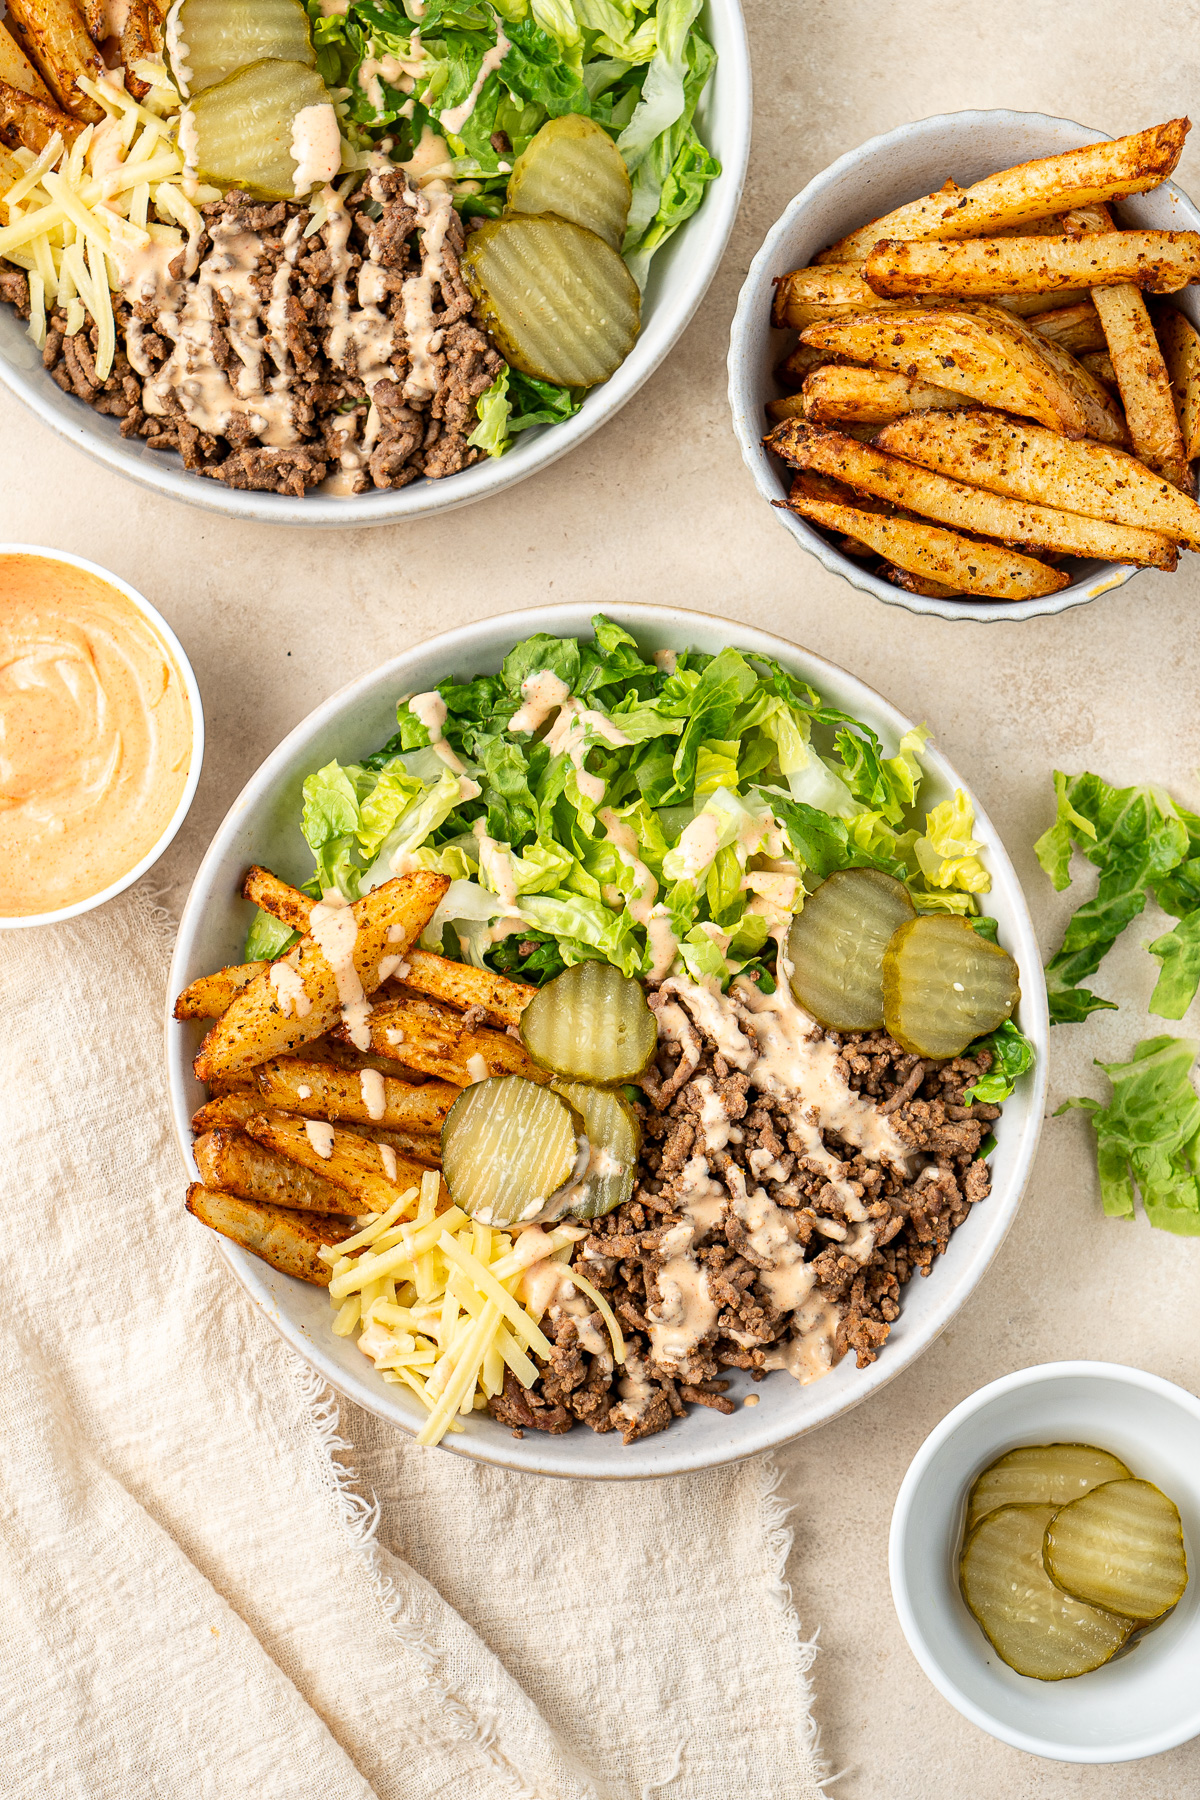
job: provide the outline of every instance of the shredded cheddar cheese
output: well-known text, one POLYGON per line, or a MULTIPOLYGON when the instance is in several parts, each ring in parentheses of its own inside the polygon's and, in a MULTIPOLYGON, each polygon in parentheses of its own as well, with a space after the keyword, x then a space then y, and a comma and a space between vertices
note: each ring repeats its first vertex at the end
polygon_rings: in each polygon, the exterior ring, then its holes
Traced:
POLYGON ((473 1222, 455 1205, 438 1214, 440 1176, 432 1170, 381 1214, 371 1217, 355 1235, 319 1253, 331 1268, 330 1299, 336 1313, 332 1331, 346 1338, 359 1331, 358 1345, 387 1382, 411 1388, 430 1414, 416 1441, 436 1445, 447 1432, 462 1430, 457 1418, 483 1408, 502 1389, 507 1368, 525 1388, 533 1386, 540 1373, 529 1352, 548 1359, 552 1348, 532 1313, 517 1296, 524 1274, 536 1261, 561 1260, 564 1275, 596 1301, 610 1330, 617 1363, 625 1359, 619 1326, 603 1298, 567 1262, 585 1230, 569 1223, 522 1238, 473 1222))
POLYGON ((38 155, 20 148, 0 161, 0 256, 28 271, 30 295, 29 337, 42 349, 51 313, 57 306, 65 312, 68 332, 79 331, 89 317, 97 328, 96 372, 102 382, 111 374, 117 346, 117 328, 111 295, 120 291, 129 260, 158 242, 181 249, 198 238, 203 222, 196 205, 219 199, 219 191, 188 181, 177 141, 179 99, 160 62, 140 62, 133 72, 151 85, 145 100, 139 103, 121 87, 80 77, 78 84, 104 111, 105 121, 82 130, 68 149, 57 132, 38 155))

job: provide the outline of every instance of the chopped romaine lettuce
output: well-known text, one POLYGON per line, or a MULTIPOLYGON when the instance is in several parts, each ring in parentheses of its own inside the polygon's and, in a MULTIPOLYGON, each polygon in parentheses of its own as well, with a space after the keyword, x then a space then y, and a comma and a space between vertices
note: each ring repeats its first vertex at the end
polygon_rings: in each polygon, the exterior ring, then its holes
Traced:
POLYGON ((963 1092, 963 1100, 966 1105, 976 1101, 999 1105, 1013 1093, 1016 1080, 1033 1066, 1034 1056, 1033 1045, 1019 1030, 1012 1020, 1007 1020, 997 1031, 971 1045, 965 1054, 972 1055, 983 1048, 992 1054, 991 1070, 963 1092))
POLYGON ((1160 1036, 1140 1042, 1128 1063, 1100 1064, 1112 1086, 1112 1098, 1107 1108, 1091 1098, 1069 1098, 1057 1113, 1078 1107, 1090 1113, 1095 1133, 1101 1194, 1105 1214, 1117 1217, 1133 1216, 1138 1192, 1150 1225, 1181 1235, 1200 1235, 1200 1099, 1190 1077, 1199 1045, 1193 1040, 1160 1036))
POLYGON ((284 954, 299 940, 298 934, 273 916, 259 909, 250 927, 245 948, 245 961, 273 961, 284 954))

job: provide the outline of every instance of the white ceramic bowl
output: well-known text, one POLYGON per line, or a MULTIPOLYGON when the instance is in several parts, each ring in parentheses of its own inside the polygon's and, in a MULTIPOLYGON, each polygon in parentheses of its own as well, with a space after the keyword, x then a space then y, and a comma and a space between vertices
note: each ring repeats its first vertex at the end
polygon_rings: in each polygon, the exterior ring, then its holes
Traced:
MULTIPOLYGON (((951 1320, 986 1270, 1012 1222, 1033 1158, 1043 1114, 1048 1025, 1039 953, 1021 888, 994 829, 978 808, 976 830, 993 877, 992 908, 1022 972, 1021 1025, 1037 1046, 1037 1068, 1007 1104, 997 1130, 992 1196, 970 1214, 928 1280, 913 1280, 904 1292, 902 1313, 878 1362, 860 1373, 851 1355, 818 1383, 803 1387, 782 1372, 757 1387, 762 1404, 727 1416, 700 1407, 662 1433, 624 1448, 616 1434, 597 1436, 583 1427, 557 1438, 530 1432, 520 1441, 488 1417, 475 1413, 446 1447, 476 1459, 548 1474, 614 1478, 662 1475, 733 1461, 798 1436, 863 1401, 912 1362, 951 1320)), ((239 960, 254 908, 237 897, 245 868, 256 861, 297 882, 311 873, 311 857, 297 827, 303 776, 335 757, 348 762, 378 746, 394 730, 397 695, 497 669, 511 645, 535 631, 590 637, 590 606, 543 607, 469 625, 407 652, 334 695, 295 730, 264 763, 230 809, 198 872, 182 918, 170 979, 171 997, 200 974, 239 960)), ((296 1350, 346 1397, 411 1432, 425 1416, 402 1390, 384 1384, 352 1342, 332 1336, 325 1291, 291 1280, 220 1238, 229 1266, 296 1350)), ((774 657, 810 681, 829 701, 863 718, 893 743, 911 724, 874 691, 833 665, 773 636, 705 615, 659 606, 617 606, 606 609, 646 649, 694 647, 713 653, 729 644, 774 657)), ((203 1096, 190 1067, 203 1027, 167 1021, 167 1061, 173 1117, 190 1179, 196 1179, 188 1120, 203 1096)), ((965 783, 935 751, 926 756, 931 804, 965 783)), ((734 1399, 751 1390, 750 1379, 732 1370, 734 1399)), ((182 1214, 179 1230, 202 1229, 182 1214)))
POLYGON ((44 559, 49 563, 65 564, 93 575, 127 598, 149 622, 181 676, 188 699, 192 729, 192 754, 187 779, 172 818, 154 845, 128 872, 99 892, 69 906, 40 914, 0 917, 0 929, 16 929, 57 924, 92 910, 126 890, 157 862, 174 839, 190 809, 201 772, 204 750, 204 716, 200 692, 190 663, 171 627, 140 593, 115 574, 87 560, 65 552, 25 544, 0 544, 0 555, 26 555, 44 559))
POLYGON ((1014 1373, 981 1389, 954 1409, 925 1440, 903 1480, 893 1512, 889 1558, 893 1600, 910 1649, 935 1686, 964 1716, 1001 1741, 1037 1755, 1067 1762, 1110 1763, 1155 1755, 1200 1735, 1200 1399, 1156 1375, 1120 1365, 1081 1361, 1043 1365, 1014 1373), (1022 1677, 1001 1662, 963 1602, 956 1574, 966 1496, 976 1476, 1004 1451, 1024 1444, 1060 1441, 1090 1442, 1121 1457, 1136 1475, 1156 1483, 1180 1508, 1191 1580, 1179 1605, 1166 1621, 1113 1662, 1084 1676, 1052 1683, 1022 1677))
POLYGON ((438 480, 422 479, 405 488, 344 497, 316 494, 300 499, 279 494, 238 491, 185 469, 177 454, 150 451, 141 440, 121 438, 118 420, 106 417, 56 387, 12 308, 0 305, 0 380, 55 431, 105 465, 153 490, 227 516, 277 525, 359 527, 415 520, 498 494, 565 455, 615 415, 653 373, 683 333, 705 293, 723 255, 739 205, 750 146, 752 102, 748 51, 739 0, 705 0, 700 20, 719 58, 697 112, 697 128, 722 164, 722 174, 710 185, 700 208, 655 257, 643 301, 642 329, 632 352, 610 380, 590 393, 578 415, 558 426, 530 428, 502 458, 486 458, 462 473, 438 480))
MULTIPOLYGON (((763 447, 766 402, 782 393, 772 371, 795 337, 770 328, 774 277, 810 263, 817 252, 859 225, 941 185, 948 175, 964 187, 994 171, 1104 138, 1110 134, 1071 121, 1040 114, 998 110, 963 112, 926 118, 875 138, 844 155, 808 183, 769 232, 745 279, 732 328, 729 355, 729 394, 735 432, 760 492, 768 502, 786 499, 791 475, 763 447)), ((1070 585, 1051 595, 1019 602, 932 598, 911 594, 874 574, 836 548, 811 525, 784 508, 774 514, 799 544, 830 570, 885 602, 946 618, 1008 621, 1063 611, 1128 582, 1137 571, 1128 565, 1077 560, 1070 585)), ((1121 217, 1129 224, 1151 228, 1200 229, 1200 210, 1170 181, 1153 192, 1120 202, 1121 217)), ((1200 290, 1189 288, 1171 299, 1200 327, 1200 290)))

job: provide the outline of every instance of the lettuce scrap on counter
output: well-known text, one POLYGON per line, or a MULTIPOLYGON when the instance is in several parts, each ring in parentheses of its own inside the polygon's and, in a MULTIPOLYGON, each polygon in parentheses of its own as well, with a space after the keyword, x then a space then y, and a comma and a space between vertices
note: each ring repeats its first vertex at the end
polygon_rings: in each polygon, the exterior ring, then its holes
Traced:
POLYGON ((444 140, 451 153, 453 178, 475 190, 456 189, 455 205, 466 215, 500 216, 511 166, 546 120, 570 113, 591 117, 613 136, 629 170, 634 193, 623 253, 641 287, 654 252, 694 213, 721 166, 704 145, 693 120, 716 59, 697 23, 701 0, 495 0, 494 5, 435 0, 351 0, 346 10, 326 16, 320 0, 306 0, 320 73, 330 88, 346 90, 346 123, 364 148, 388 135, 399 160, 407 160, 429 132, 444 140))
MULTIPOLYGON (((907 733, 891 756, 870 726, 835 708, 773 661, 727 649, 715 656, 687 650, 646 659, 629 633, 601 614, 590 642, 536 634, 511 649, 499 673, 442 681, 434 693, 402 699, 393 738, 358 764, 329 763, 304 781, 301 829, 316 861, 308 890, 338 889, 350 899, 400 871, 420 867, 448 875, 452 885, 423 936, 426 947, 538 984, 585 958, 607 960, 628 975, 647 977, 662 961, 725 987, 738 972, 753 971, 765 992, 774 986, 772 938, 826 875, 851 866, 882 869, 906 883, 919 910, 957 912, 993 938, 996 921, 979 915, 979 897, 991 887, 966 794, 921 809, 923 727, 907 733)), ((999 1102, 1032 1060, 1032 1048, 1011 1023, 986 1041, 994 1059, 978 1097, 999 1102)), ((247 959, 271 959, 294 939, 262 913, 249 932, 247 959)))
POLYGON ((1150 1225, 1180 1235, 1200 1235, 1200 1098, 1190 1077, 1200 1045, 1194 1040, 1160 1036, 1140 1042, 1128 1063, 1099 1064, 1111 1083, 1112 1097, 1107 1107, 1089 1097, 1068 1099, 1055 1116, 1075 1107, 1089 1112, 1095 1133, 1102 1203, 1107 1216, 1133 1217, 1137 1191, 1150 1225))
POLYGON ((1057 770, 1054 774, 1057 809, 1055 822, 1034 845, 1039 862, 1059 892, 1069 886, 1071 850, 1076 847, 1101 871, 1096 895, 1075 911, 1060 948, 1045 965, 1051 1022, 1079 1022, 1098 1009, 1115 1009, 1114 1003, 1079 985, 1093 974, 1126 925, 1143 912, 1148 894, 1181 923, 1147 947, 1163 966, 1148 1009, 1161 1018, 1181 1019, 1200 986, 1200 817, 1175 804, 1163 790, 1149 786, 1116 789, 1089 771, 1070 777, 1057 770))

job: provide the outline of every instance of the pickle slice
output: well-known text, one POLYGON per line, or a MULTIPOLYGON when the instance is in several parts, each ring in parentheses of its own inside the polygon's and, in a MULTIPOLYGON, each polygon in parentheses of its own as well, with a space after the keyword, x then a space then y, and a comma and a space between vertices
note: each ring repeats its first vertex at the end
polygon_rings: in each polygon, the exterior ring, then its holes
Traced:
POLYGON ((519 1076, 500 1076, 485 1079, 465 1089, 448 1113, 441 1134, 443 1176, 453 1201, 470 1216, 495 1227, 528 1221, 543 1213, 549 1199, 569 1182, 580 1167, 582 1122, 567 1102, 546 1087, 519 1076))
POLYGON ((192 100, 183 118, 194 121, 195 163, 200 178, 222 188, 239 187, 262 199, 293 199, 297 165, 291 149, 294 123, 301 110, 332 103, 318 72, 295 61, 261 60, 236 72, 192 100))
POLYGON ((616 252, 621 248, 632 197, 631 185, 625 162, 611 136, 593 120, 581 114, 565 114, 544 124, 515 162, 507 189, 507 208, 510 213, 556 215, 596 233, 616 252))
POLYGON ((1054 1585, 1042 1564, 1042 1538, 1056 1508, 1046 1505, 1008 1505, 988 1513, 969 1538, 960 1561, 960 1581, 966 1603, 1002 1660, 1020 1674, 1042 1680, 1059 1680, 1083 1674, 1111 1660, 1133 1631, 1133 1621, 1077 1600, 1054 1585))
POLYGON ((641 1132, 639 1121, 628 1101, 617 1091, 580 1082, 554 1081, 550 1089, 561 1096, 581 1115, 590 1150, 588 1165, 578 1185, 581 1192, 563 1208, 567 1216, 590 1219, 610 1213, 629 1199, 634 1187, 641 1132))
POLYGON ((909 1053, 940 1060, 957 1056, 975 1039, 994 1030, 1010 1017, 1020 997, 1017 965, 1007 952, 978 935, 962 917, 924 914, 898 928, 883 957, 884 1021, 891 1036, 909 1053))
POLYGON ((1188 1573, 1179 1512, 1172 1501, 1150 1482, 1128 1477, 1107 1482, 1060 1509, 1047 1525, 1043 1553, 1046 1570, 1057 1586, 1080 1600, 1143 1621, 1156 1620, 1178 1603, 1187 1585, 1188 1573))
POLYGON ((539 1065, 569 1079, 607 1085, 633 1081, 646 1069, 657 1048, 657 1025, 640 983, 605 962, 589 960, 572 966, 537 991, 522 1013, 519 1032, 526 1050, 539 1065))
POLYGON ((315 58, 311 43, 308 18, 301 0, 230 0, 179 0, 170 10, 166 31, 166 47, 172 78, 183 97, 199 94, 238 70, 261 59, 285 60, 315 67, 315 58))
POLYGON ((1117 1457, 1094 1446, 1070 1443, 1022 1446, 1003 1455, 980 1475, 970 1492, 965 1530, 969 1533, 988 1511, 1013 1503, 1046 1503, 1063 1507, 1103 1483, 1129 1477, 1130 1471, 1117 1457))
POLYGON ((631 350, 640 326, 640 293, 621 256, 597 234, 567 220, 551 216, 518 214, 488 222, 470 235, 462 261, 463 272, 493 339, 510 364, 527 374, 563 386, 589 387, 609 379, 631 350))
POLYGON ((915 917, 915 907, 903 883, 879 870, 853 869, 833 873, 808 896, 790 929, 786 953, 792 966, 790 981, 796 1000, 820 1025, 838 1032, 875 1029, 884 1024, 882 965, 885 948, 899 926, 915 917))

